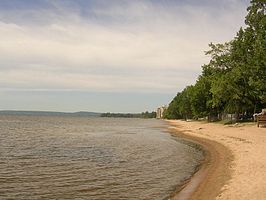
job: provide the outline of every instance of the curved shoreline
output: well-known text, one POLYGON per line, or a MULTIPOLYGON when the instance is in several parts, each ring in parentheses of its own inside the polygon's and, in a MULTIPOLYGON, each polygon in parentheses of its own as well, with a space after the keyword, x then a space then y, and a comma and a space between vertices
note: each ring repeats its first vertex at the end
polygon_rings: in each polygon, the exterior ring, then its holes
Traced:
POLYGON ((193 136, 189 134, 189 130, 179 127, 172 121, 167 121, 169 124, 168 130, 172 135, 192 142, 202 147, 205 153, 205 158, 202 162, 199 169, 184 185, 180 191, 180 189, 172 194, 171 200, 207 200, 215 199, 221 192, 224 185, 230 180, 231 176, 231 171, 230 167, 232 163, 234 157, 230 149, 219 143, 215 141, 201 137, 193 136))

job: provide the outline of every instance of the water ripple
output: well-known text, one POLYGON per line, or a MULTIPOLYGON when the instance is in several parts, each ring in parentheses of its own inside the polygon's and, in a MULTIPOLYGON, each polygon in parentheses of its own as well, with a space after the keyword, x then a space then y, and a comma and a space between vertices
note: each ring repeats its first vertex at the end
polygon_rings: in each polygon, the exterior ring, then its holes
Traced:
POLYGON ((0 199, 86 199, 97 200, 108 199, 112 200, 127 199, 153 199, 157 200, 167 198, 173 190, 193 173, 202 156, 202 152, 188 143, 173 139, 170 135, 162 131, 163 122, 156 120, 91 118, 77 117, 59 117, 5 116, 0 116, 0 199))

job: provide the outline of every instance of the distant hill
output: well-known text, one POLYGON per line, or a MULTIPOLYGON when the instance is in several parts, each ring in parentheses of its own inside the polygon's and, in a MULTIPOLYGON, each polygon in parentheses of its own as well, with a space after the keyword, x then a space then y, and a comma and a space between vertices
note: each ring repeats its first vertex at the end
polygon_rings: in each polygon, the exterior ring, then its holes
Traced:
POLYGON ((101 113, 91 112, 79 111, 81 112, 59 112, 41 111, 25 111, 7 110, 0 110, 0 115, 19 115, 36 116, 75 116, 92 117, 100 117, 101 113))

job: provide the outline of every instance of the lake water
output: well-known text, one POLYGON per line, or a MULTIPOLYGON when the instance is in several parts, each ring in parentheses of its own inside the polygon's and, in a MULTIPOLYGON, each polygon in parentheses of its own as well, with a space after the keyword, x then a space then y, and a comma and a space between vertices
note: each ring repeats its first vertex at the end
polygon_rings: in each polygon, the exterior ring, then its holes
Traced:
POLYGON ((195 145, 173 137, 165 131, 167 125, 164 121, 152 119, 125 119, 103 118, 69 117, 43 116, 0 116, 0 199, 66 199, 117 200, 121 199, 128 200, 134 199, 139 200, 149 199, 158 200, 167 199, 194 171, 199 162, 203 157, 203 153, 195 145))

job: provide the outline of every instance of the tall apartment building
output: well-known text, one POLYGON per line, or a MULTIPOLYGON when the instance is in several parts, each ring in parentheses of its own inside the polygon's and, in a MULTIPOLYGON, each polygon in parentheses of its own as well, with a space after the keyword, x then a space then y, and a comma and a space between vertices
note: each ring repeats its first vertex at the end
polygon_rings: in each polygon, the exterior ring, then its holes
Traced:
POLYGON ((167 108, 167 106, 162 106, 158 108, 157 109, 156 114, 156 118, 159 119, 163 118, 163 114, 164 112, 167 108))

